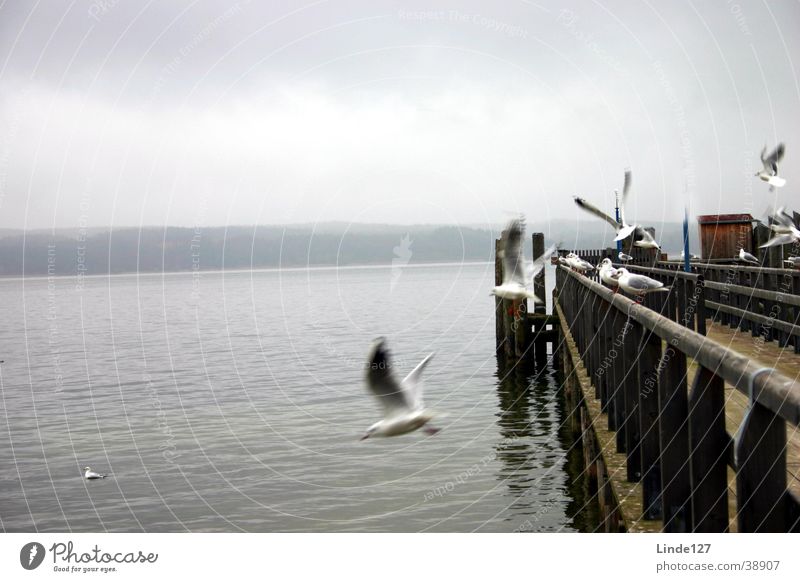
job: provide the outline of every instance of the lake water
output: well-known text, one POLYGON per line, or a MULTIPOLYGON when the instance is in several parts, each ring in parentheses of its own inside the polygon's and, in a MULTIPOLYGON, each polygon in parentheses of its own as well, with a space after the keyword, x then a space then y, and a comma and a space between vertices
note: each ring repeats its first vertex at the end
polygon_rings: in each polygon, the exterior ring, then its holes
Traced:
POLYGON ((567 531, 592 529, 596 525, 581 476, 580 454, 565 435, 563 411, 556 392, 561 378, 551 367, 525 372, 499 370, 494 348, 493 264, 151 275, 75 278, 0 280, 1 352, 0 451, 0 525, 4 531, 567 531), (420 432, 389 439, 357 440, 381 412, 363 384, 365 357, 373 337, 385 335, 402 376, 429 352, 437 352, 426 373, 426 405, 445 415, 435 423, 444 430, 432 437, 420 432), (107 480, 82 480, 83 466, 112 475, 107 480))

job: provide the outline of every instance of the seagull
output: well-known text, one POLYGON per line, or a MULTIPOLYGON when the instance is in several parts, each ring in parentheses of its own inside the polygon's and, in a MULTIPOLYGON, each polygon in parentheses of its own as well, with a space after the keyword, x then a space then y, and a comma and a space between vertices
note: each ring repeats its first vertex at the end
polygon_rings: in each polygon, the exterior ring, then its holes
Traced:
POLYGON ((435 416, 424 408, 422 397, 423 387, 421 375, 434 353, 428 354, 399 384, 393 373, 389 355, 384 338, 380 337, 374 341, 370 351, 366 379, 369 390, 373 393, 384 409, 384 418, 370 426, 360 440, 364 440, 373 437, 387 437, 405 434, 423 427, 426 433, 431 435, 437 433, 440 429, 424 426, 435 416))
POLYGON ((618 286, 618 279, 620 275, 619 270, 613 267, 610 258, 606 258, 600 263, 599 276, 602 282, 613 288, 616 293, 618 286))
POLYGON ((764 169, 754 174, 762 180, 770 184, 770 191, 774 191, 775 187, 782 187, 786 184, 786 180, 778 176, 778 164, 783 158, 785 151, 785 147, 783 143, 779 143, 777 147, 766 158, 765 156, 767 149, 765 144, 760 156, 764 169))
POLYGON ((771 216, 772 220, 770 227, 776 235, 759 248, 764 248, 800 242, 800 231, 795 225, 791 216, 786 211, 782 206, 775 215, 771 216))
POLYGON ((84 468, 85 473, 84 474, 84 478, 88 480, 103 479, 107 477, 107 475, 97 473, 93 471, 88 466, 84 468))
POLYGON ((557 245, 552 245, 532 264, 525 261, 522 246, 524 238, 525 227, 524 218, 512 219, 503 233, 502 267, 503 277, 502 284, 493 288, 490 294, 505 299, 517 300, 531 297, 534 303, 541 302, 529 287, 550 257, 557 249, 557 245))
POLYGON ((649 232, 643 228, 637 226, 635 232, 633 245, 640 248, 653 249, 660 249, 660 246, 649 232))
MULTIPOLYGON (((692 253, 689 254, 690 260, 698 260, 701 258, 696 255, 692 253)), ((685 251, 682 250, 680 255, 680 259, 683 260, 685 259, 685 251)))
POLYGON ((669 291, 669 287, 664 287, 664 283, 643 275, 630 273, 626 268, 622 267, 618 269, 619 274, 618 279, 618 285, 625 291, 633 295, 643 295, 650 292, 663 291, 669 291))
POLYGON ((737 258, 742 261, 749 262, 754 264, 759 265, 759 262, 757 258, 751 254, 747 252, 741 247, 737 258))
POLYGON ((575 270, 584 273, 595 269, 595 267, 588 262, 583 259, 573 252, 570 252, 567 256, 566 260, 567 264, 575 270))
POLYGON ((633 256, 623 253, 624 252, 619 252, 618 257, 620 261, 627 262, 633 260, 633 256))
MULTIPOLYGON (((631 174, 630 170, 626 170, 625 175, 622 200, 620 200, 619 205, 620 220, 618 221, 603 212, 598 208, 579 196, 573 196, 574 200, 577 205, 584 210, 609 223, 615 230, 617 237, 613 240, 616 242, 626 239, 637 229, 637 225, 630 225, 625 222, 624 213, 624 201, 627 197, 630 188, 631 180, 631 174)), ((618 191, 614 193, 618 195, 618 191)))
POLYGON ((796 256, 791 256, 783 262, 791 265, 796 268, 800 268, 800 257, 796 256))

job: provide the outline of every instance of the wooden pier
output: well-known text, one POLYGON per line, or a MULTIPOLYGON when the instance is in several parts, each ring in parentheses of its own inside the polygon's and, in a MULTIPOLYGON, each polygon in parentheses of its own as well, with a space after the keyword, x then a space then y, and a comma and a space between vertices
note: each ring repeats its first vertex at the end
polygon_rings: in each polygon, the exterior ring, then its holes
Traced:
MULTIPOLYGON (((587 477, 595 489, 605 531, 729 532, 800 532, 800 330, 800 272, 786 269, 694 263, 690 274, 678 269, 677 264, 641 256, 627 268, 664 281, 672 290, 634 300, 608 289, 593 278, 557 265, 552 314, 529 312, 525 302, 497 301, 497 346, 502 356, 513 361, 545 362, 547 343, 563 372, 562 392, 567 406, 569 426, 581 437, 587 477)), ((612 248, 578 253, 594 264, 606 256, 617 258, 612 248)), ((534 257, 544 249, 543 236, 534 234, 534 257)))

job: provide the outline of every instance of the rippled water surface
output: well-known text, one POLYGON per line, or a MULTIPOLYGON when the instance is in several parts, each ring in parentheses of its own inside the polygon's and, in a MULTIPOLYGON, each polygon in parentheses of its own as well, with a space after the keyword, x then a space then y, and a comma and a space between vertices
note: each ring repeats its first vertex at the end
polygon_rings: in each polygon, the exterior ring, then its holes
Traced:
POLYGON ((585 508, 578 456, 565 435, 556 373, 551 369, 502 372, 495 357, 493 299, 489 297, 494 265, 389 267, 98 277, 79 281, 69 278, 0 280, 2 398, 0 406, 0 520, 4 531, 570 531, 593 528, 592 513, 585 508), (421 432, 390 439, 358 440, 365 428, 381 416, 363 383, 364 360, 372 338, 385 334, 401 375, 430 351, 437 352, 426 376, 426 405, 446 415, 436 421, 444 430, 430 438, 421 432), (92 483, 81 479, 81 468, 87 465, 112 477, 92 483))

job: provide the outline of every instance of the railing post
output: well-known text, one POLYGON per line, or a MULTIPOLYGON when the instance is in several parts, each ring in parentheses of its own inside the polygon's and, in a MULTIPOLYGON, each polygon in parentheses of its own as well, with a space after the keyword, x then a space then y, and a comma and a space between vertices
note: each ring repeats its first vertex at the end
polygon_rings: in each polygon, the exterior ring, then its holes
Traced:
POLYGON ((643 338, 642 327, 631 319, 626 319, 627 330, 624 335, 624 348, 622 360, 624 364, 625 374, 623 385, 625 408, 624 419, 625 447, 627 458, 627 480, 631 482, 637 482, 641 480, 642 471, 640 445, 641 437, 641 428, 639 398, 639 377, 637 364, 643 338))
POLYGON ((658 384, 659 416, 660 464, 662 488, 663 528, 665 532, 687 532, 691 530, 691 514, 689 448, 688 405, 686 355, 678 351, 668 343, 659 365, 661 371, 658 384))
POLYGON ((786 519, 787 513, 785 505, 786 483, 786 434, 785 421, 755 401, 746 414, 740 429, 736 445, 736 458, 737 470, 736 479, 738 528, 740 532, 785 532, 787 527, 786 519))
POLYGON ((658 428, 659 407, 658 402, 658 367, 661 357, 661 339, 652 332, 644 330, 645 338, 638 362, 640 431, 641 437, 640 443, 643 493, 643 514, 645 519, 659 519, 662 515, 660 457, 660 446, 658 428))
POLYGON ((695 375, 689 403, 690 460, 692 493, 692 531, 710 533, 727 532, 729 528, 728 509, 727 460, 730 453, 730 440, 725 427, 725 405, 724 380, 705 368, 700 367, 695 375))

